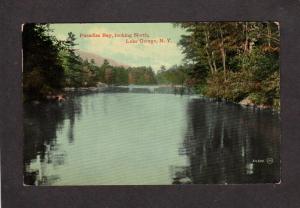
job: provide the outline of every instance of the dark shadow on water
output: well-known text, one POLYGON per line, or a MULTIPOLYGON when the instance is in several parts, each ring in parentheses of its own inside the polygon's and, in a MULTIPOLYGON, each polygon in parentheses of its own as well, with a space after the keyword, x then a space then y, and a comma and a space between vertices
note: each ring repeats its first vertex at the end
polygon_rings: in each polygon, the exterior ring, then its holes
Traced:
MULTIPOLYGON (((189 165, 185 166, 174 166, 170 168, 173 180, 172 184, 191 184, 258 183, 275 183, 280 181, 280 157, 279 153, 280 135, 279 115, 268 110, 258 110, 242 107, 234 104, 211 102, 204 99, 191 99, 187 107, 187 130, 178 154, 187 156, 189 165)), ((50 163, 52 167, 65 165, 67 155, 66 152, 57 141, 57 136, 63 129, 67 128, 66 137, 67 142, 71 145, 76 142, 74 132, 76 122, 80 119, 83 104, 80 97, 85 95, 82 93, 79 97, 76 93, 68 95, 69 99, 62 103, 57 102, 36 104, 30 103, 24 104, 24 184, 29 185, 50 185, 60 179, 59 175, 52 174, 48 174, 47 169, 50 163)), ((105 99, 103 99, 103 105, 104 111, 108 107, 105 99)))
POLYGON ((74 143, 74 132, 73 128, 75 123, 76 118, 80 115, 81 109, 80 97, 74 97, 70 94, 68 99, 64 102, 61 103, 57 102, 42 102, 38 104, 26 103, 23 105, 24 131, 24 165, 23 169, 24 173, 24 185, 51 185, 51 183, 59 179, 57 175, 46 176, 46 164, 50 162, 54 166, 63 165, 66 155, 65 151, 61 149, 56 140, 57 134, 64 126, 64 122, 69 121, 68 138, 68 143, 74 143), (29 169, 29 165, 34 162, 39 165, 34 169, 29 169))
POLYGON ((187 183, 177 181, 189 179, 193 184, 211 184, 254 183, 275 183, 280 181, 280 157, 279 153, 280 135, 279 115, 269 110, 246 109, 234 104, 216 103, 211 102, 200 99, 195 99, 188 105, 188 118, 189 120, 187 133, 179 153, 188 157, 189 163, 189 167, 182 167, 178 170, 180 177, 177 176, 173 177, 173 184, 183 184, 187 183))

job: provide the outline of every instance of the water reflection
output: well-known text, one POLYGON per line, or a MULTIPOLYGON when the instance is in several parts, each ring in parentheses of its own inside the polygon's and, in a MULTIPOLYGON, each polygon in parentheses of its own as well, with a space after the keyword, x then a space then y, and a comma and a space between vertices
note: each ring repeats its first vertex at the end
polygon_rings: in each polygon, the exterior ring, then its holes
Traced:
POLYGON ((81 106, 80 97, 76 97, 70 93, 69 98, 66 102, 62 103, 53 102, 49 103, 41 103, 37 104, 29 103, 24 104, 24 114, 23 112, 24 121, 24 184, 29 185, 50 185, 59 179, 59 175, 47 175, 47 164, 52 164, 54 167, 64 165, 66 153, 57 142, 57 134, 61 131, 64 126, 64 122, 68 121, 69 123, 68 135, 69 143, 74 143, 74 131, 73 129, 76 117, 80 117, 81 106))
POLYGON ((270 111, 250 109, 231 104, 211 102, 207 100, 185 95, 146 93, 126 93, 117 91, 101 93, 83 93, 73 92, 64 103, 42 103, 35 105, 31 103, 24 104, 24 184, 29 185, 109 185, 170 184, 243 183, 279 182, 279 144, 280 132, 278 115, 270 111))
POLYGON ((184 135, 186 124, 185 109, 189 98, 168 94, 119 93, 120 92, 91 93, 73 92, 74 96, 69 96, 65 103, 41 103, 37 105, 29 104, 24 104, 24 130, 25 134, 24 155, 24 185, 115 185, 120 184, 124 185, 147 184, 172 184, 168 169, 170 165, 183 165, 186 161, 186 157, 181 158, 177 153, 178 146, 184 135))
POLYGON ((242 109, 242 107, 232 104, 218 103, 214 103, 201 99, 195 99, 189 103, 188 110, 189 119, 187 132, 182 146, 179 150, 180 154, 187 155, 189 159, 189 166, 180 168, 178 175, 173 178, 173 183, 178 184, 184 184, 187 183, 179 179, 187 179, 191 180, 193 184, 207 184, 244 183, 277 183, 280 179, 280 166, 279 149, 280 131, 278 114, 270 111, 250 109, 242 109))

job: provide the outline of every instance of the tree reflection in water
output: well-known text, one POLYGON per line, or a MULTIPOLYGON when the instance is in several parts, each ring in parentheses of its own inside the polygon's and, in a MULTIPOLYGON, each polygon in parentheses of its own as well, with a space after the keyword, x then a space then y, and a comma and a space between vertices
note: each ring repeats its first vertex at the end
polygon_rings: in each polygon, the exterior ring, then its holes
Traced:
POLYGON ((280 165, 279 148, 280 138, 279 115, 268 110, 263 110, 244 108, 235 104, 221 103, 216 103, 201 99, 194 99, 189 103, 188 110, 188 129, 182 146, 179 150, 179 154, 187 155, 190 163, 188 167, 178 167, 173 176, 173 184, 184 184, 188 183, 199 184, 215 184, 248 183, 275 183, 280 181, 280 165))
MULTIPOLYGON (((242 107, 234 104, 213 102, 203 99, 189 99, 184 100, 184 105, 177 105, 173 110, 168 112, 171 119, 180 120, 177 126, 184 126, 185 135, 177 132, 173 135, 178 137, 178 142, 169 149, 165 148, 159 150, 163 155, 172 152, 170 158, 180 161, 170 168, 173 184, 242 183, 271 183, 278 182, 280 178, 280 166, 279 149, 280 131, 278 114, 267 110, 258 110, 242 107), (182 134, 184 138, 179 151, 179 155, 184 155, 184 161, 176 152, 182 134), (171 117, 174 113, 183 111, 187 107, 187 114, 181 114, 177 117, 171 117)), ((94 140, 80 140, 78 133, 78 123, 88 120, 86 127, 95 122, 91 119, 96 111, 100 116, 99 125, 103 124, 99 128, 103 133, 107 123, 113 126, 118 125, 123 118, 119 116, 119 113, 130 111, 126 116, 132 116, 135 120, 136 111, 142 109, 120 108, 121 104, 128 105, 128 103, 145 102, 142 106, 148 104, 148 98, 152 101, 153 97, 146 98, 149 95, 133 96, 126 96, 119 102, 119 98, 104 94, 99 95, 89 94, 89 99, 85 99, 77 93, 74 97, 69 94, 69 99, 62 103, 56 103, 24 104, 24 185, 45 185, 58 184, 69 177, 68 173, 74 171, 74 165, 66 169, 63 176, 58 170, 69 164, 65 161, 75 161, 81 156, 76 157, 77 149, 71 151, 67 148, 77 147, 88 142, 89 148, 93 145, 94 140), (86 109, 91 107, 92 116, 83 117, 90 111, 86 109), (114 116, 108 112, 117 111, 114 116), (66 151, 70 158, 66 160, 66 151), (96 102, 91 102, 92 98, 96 102), (79 139, 74 142, 74 138, 79 139)), ((158 135, 158 143, 151 143, 157 147, 167 143, 164 147, 170 146, 169 142, 174 138, 165 141, 165 137, 158 135)), ((166 108, 173 107, 176 99, 165 106, 166 100, 159 96, 155 100, 159 106, 162 101, 166 108)), ((98 173, 102 171, 100 163, 96 160, 91 163, 91 169, 98 165, 98 173)), ((106 141, 106 145, 114 145, 113 141, 103 139, 95 142, 102 147, 101 141, 106 141)), ((150 121, 147 116, 141 120, 143 128, 150 121)), ((108 179, 98 180, 99 174, 91 175, 99 184, 108 179)), ((148 166, 158 165, 156 160, 144 162, 148 166)), ((147 151, 151 146, 136 145, 137 149, 143 147, 147 151)), ((129 135, 128 125, 124 125, 123 131, 129 135)), ((84 174, 79 176, 79 182, 85 182, 84 174)), ((98 156, 99 149, 95 148, 93 156, 98 156)), ((143 137, 145 144, 152 138, 143 137)), ((85 154, 86 161, 93 155, 85 154)), ((134 174, 131 176, 134 181, 138 175, 134 174)), ((156 118, 160 118, 161 112, 157 110, 158 114, 156 118)), ((140 178, 144 177, 145 173, 141 171, 140 178)), ((164 132, 162 123, 159 130, 164 132)), ((164 163, 163 167, 168 167, 169 163, 164 163)), ((132 149, 133 142, 127 148, 132 149)), ((80 162, 75 168, 81 167, 80 162)), ((122 140, 116 140, 118 145, 122 140)), ((168 171, 165 177, 169 179, 168 171)), ((90 126, 95 128, 99 124, 90 126)), ((94 135, 100 133, 95 130, 94 135)), ((135 157, 133 152, 130 157, 135 157)), ((107 134, 110 138, 112 134, 107 134)), ((151 149, 151 153, 156 151, 151 149)))
POLYGON ((64 164, 66 155, 65 151, 59 145, 56 140, 58 132, 63 128, 65 120, 69 120, 68 140, 69 144, 74 142, 73 128, 76 118, 80 115, 81 107, 80 96, 74 97, 70 94, 68 99, 64 103, 53 102, 41 103, 33 105, 32 103, 25 103, 23 112, 24 122, 24 165, 23 169, 24 175, 24 185, 50 185, 57 180, 59 180, 59 176, 55 175, 46 176, 47 168, 47 164, 51 163, 54 167, 59 166, 64 164))

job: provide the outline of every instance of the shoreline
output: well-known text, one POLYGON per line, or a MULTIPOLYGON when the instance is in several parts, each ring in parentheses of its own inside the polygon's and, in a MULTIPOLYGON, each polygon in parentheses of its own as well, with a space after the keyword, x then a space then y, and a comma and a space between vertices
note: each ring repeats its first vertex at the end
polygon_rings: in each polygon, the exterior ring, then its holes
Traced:
MULTIPOLYGON (((69 97, 65 95, 72 92, 81 93, 101 93, 113 88, 126 89, 132 87, 129 85, 121 85, 119 86, 112 86, 90 87, 81 87, 77 88, 73 87, 68 87, 64 88, 61 92, 51 95, 47 95, 44 99, 35 100, 35 99, 28 101, 37 104, 38 104, 44 101, 49 102, 56 102, 60 103, 65 101, 69 97)), ((194 95, 198 95, 200 99, 201 98, 212 101, 213 102, 218 102, 235 104, 241 106, 245 108, 249 108, 263 110, 271 110, 280 113, 280 108, 276 109, 274 106, 262 104, 256 104, 253 102, 247 97, 242 100, 239 102, 235 102, 226 100, 223 98, 213 98, 205 96, 201 94, 191 94, 194 95)), ((150 85, 159 88, 164 88, 168 87, 173 88, 184 88, 187 86, 181 86, 161 85, 150 85)), ((171 94, 178 95, 181 93, 157 93, 160 94, 171 94)), ((144 86, 146 85, 134 85, 137 86, 144 86)), ((147 92, 151 94, 156 92, 147 92)), ((126 91, 119 91, 124 93, 126 91)), ((147 89, 146 87, 144 88, 147 89)))

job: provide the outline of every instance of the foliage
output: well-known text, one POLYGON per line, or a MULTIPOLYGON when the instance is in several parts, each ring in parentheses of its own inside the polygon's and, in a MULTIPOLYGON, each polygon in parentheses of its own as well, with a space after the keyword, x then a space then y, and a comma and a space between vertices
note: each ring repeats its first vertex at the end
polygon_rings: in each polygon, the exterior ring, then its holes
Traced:
POLYGON ((129 67, 128 70, 128 83, 131 84, 146 84, 144 85, 156 84, 156 81, 155 74, 151 67, 129 67))
POLYGON ((181 23, 174 25, 184 28, 187 33, 182 36, 178 44, 185 55, 185 62, 193 65, 189 71, 189 79, 200 92, 210 97, 238 102, 249 96, 250 99, 256 104, 272 105, 277 108, 279 107, 279 24, 275 22, 216 22, 192 23, 181 23))
POLYGON ((50 35, 51 29, 50 31, 49 25, 45 24, 36 25, 34 24, 27 24, 24 26, 23 39, 23 61, 24 59, 23 68, 23 82, 24 100, 32 98, 38 99, 44 96, 49 92, 54 92, 58 90, 63 86, 64 76, 64 71, 62 66, 62 62, 59 55, 62 45, 63 44, 54 37, 50 35))
POLYGON ((156 84, 156 79, 155 74, 151 67, 134 67, 126 68, 122 66, 112 66, 106 59, 101 66, 97 66, 94 60, 84 60, 78 55, 76 47, 77 46, 75 34, 69 32, 66 40, 62 41, 57 40, 55 36, 53 36, 48 24, 27 24, 24 26, 23 37, 23 55, 24 59, 23 76, 23 90, 24 100, 44 99, 49 95, 61 93, 65 87, 76 87, 74 88, 96 86, 100 82, 110 85, 145 84, 156 84))
POLYGON ((188 75, 188 67, 187 65, 183 65, 179 66, 176 65, 171 67, 168 70, 164 67, 166 66, 161 66, 161 68, 157 73, 156 78, 158 83, 161 84, 170 84, 181 85, 186 84, 187 79, 188 75))
POLYGON ((243 71, 235 72, 230 71, 225 73, 221 72, 217 72, 212 75, 209 76, 207 80, 207 85, 206 89, 205 94, 210 97, 214 97, 219 99, 223 98, 230 101, 237 102, 241 100, 249 94, 249 93, 257 88, 257 83, 253 81, 253 75, 247 71, 243 71))
POLYGON ((280 104, 279 99, 279 25, 275 22, 208 22, 200 23, 188 22, 175 24, 187 31, 181 38, 178 44, 185 56, 185 64, 179 66, 175 65, 167 69, 163 65, 156 75, 152 68, 144 66, 134 67, 112 66, 106 59, 101 66, 97 66, 94 60, 84 60, 78 55, 76 47, 76 36, 70 31, 65 41, 58 41, 52 34, 48 24, 25 24, 23 34, 23 51, 24 63, 23 79, 24 99, 44 99, 47 95, 62 92, 64 87, 83 87, 96 86, 100 82, 112 85, 144 84, 148 85, 155 84, 185 85, 194 88, 197 92, 213 98, 223 99, 235 102, 248 98, 254 103, 258 105, 262 104, 269 105, 279 108, 280 104))

